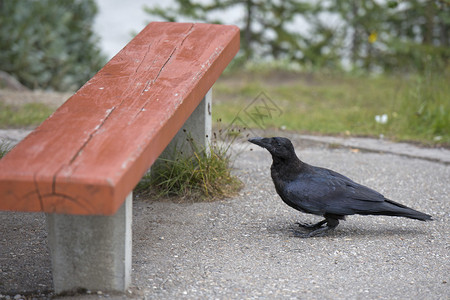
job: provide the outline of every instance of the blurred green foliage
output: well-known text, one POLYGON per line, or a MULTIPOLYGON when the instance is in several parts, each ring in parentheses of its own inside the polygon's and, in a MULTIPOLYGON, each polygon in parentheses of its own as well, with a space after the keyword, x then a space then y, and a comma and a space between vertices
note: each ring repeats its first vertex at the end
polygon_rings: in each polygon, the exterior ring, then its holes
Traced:
POLYGON ((324 6, 324 11, 341 17, 343 21, 341 26, 336 27, 336 32, 341 32, 348 42, 349 57, 353 67, 371 71, 376 70, 401 73, 414 72, 443 72, 450 66, 450 2, 446 0, 394 0, 385 2, 372 0, 335 0, 324 6))
POLYGON ((3 0, 0 4, 0 69, 16 77, 21 83, 30 88, 50 89, 62 91, 77 89, 88 80, 103 66, 106 61, 98 46, 98 38, 94 35, 92 27, 97 8, 94 0, 65 0, 61 1, 45 0, 34 1, 22 0, 7 1, 3 0))
POLYGON ((301 0, 272 1, 268 0, 204 0, 174 0, 170 7, 153 6, 145 8, 146 12, 154 17, 169 21, 201 21, 213 23, 230 22, 222 16, 236 15, 236 10, 242 13, 241 17, 233 22, 241 28, 241 58, 237 64, 242 65, 242 60, 265 60, 269 59, 284 60, 300 64, 304 70, 340 69, 342 67, 366 71, 407 72, 413 71, 424 72, 433 71, 440 72, 449 67, 450 51, 450 2, 446 0, 391 0, 387 1, 369 0, 319 0, 315 1, 301 0))

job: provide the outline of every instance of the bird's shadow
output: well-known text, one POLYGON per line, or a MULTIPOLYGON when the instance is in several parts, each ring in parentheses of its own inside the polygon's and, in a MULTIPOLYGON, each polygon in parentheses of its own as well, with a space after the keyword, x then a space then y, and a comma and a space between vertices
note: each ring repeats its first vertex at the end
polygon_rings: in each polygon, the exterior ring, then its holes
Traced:
MULTIPOLYGON (((377 237, 402 236, 400 237, 411 236, 426 235, 427 233, 426 229, 413 227, 405 228, 400 226, 388 225, 380 225, 376 228, 364 228, 352 226, 340 226, 326 233, 322 236, 312 237, 313 238, 336 238, 377 237)), ((279 224, 274 224, 268 227, 267 231, 272 234, 287 236, 294 238, 301 238, 295 233, 306 234, 312 230, 299 227, 296 223, 287 224, 285 223, 279 224)))

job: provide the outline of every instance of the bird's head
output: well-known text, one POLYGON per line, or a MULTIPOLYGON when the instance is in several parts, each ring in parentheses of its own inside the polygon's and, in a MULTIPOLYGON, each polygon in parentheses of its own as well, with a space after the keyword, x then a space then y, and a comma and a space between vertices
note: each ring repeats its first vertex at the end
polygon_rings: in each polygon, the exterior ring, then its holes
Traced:
POLYGON ((252 138, 248 140, 250 142, 266 149, 269 151, 274 159, 276 158, 286 160, 293 158, 297 158, 295 152, 294 148, 290 140, 286 138, 282 137, 278 137, 266 138, 256 137, 258 138, 252 138))

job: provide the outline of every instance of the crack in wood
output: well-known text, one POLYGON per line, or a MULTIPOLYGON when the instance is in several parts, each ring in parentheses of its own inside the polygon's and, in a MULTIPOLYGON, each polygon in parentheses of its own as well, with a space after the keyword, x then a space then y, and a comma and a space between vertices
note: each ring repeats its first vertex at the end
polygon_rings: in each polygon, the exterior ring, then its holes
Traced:
POLYGON ((101 121, 94 129, 92 133, 91 132, 89 136, 87 139, 80 148, 74 155, 70 161, 69 164, 70 165, 75 161, 82 152, 84 149, 95 135, 97 134, 100 129, 106 122, 116 108, 116 106, 111 107, 113 108, 107 110, 105 116, 101 121))
MULTIPOLYGON (((141 92, 141 96, 142 95, 149 90, 150 90, 151 87, 156 81, 159 77, 161 73, 165 67, 171 59, 178 47, 175 47, 172 51, 169 56, 160 69, 154 79, 150 80, 147 81, 146 84, 141 92)), ((152 63, 153 66, 155 59, 152 63)))
POLYGON ((164 63, 160 69, 158 73, 154 79, 153 78, 152 83, 156 82, 156 81, 159 77, 161 73, 165 67, 171 59, 174 54, 178 48, 179 47, 175 47, 170 54, 168 58, 164 63))
MULTIPOLYGON (((182 47, 182 46, 189 36, 194 30, 195 24, 191 24, 191 25, 184 37, 179 44, 179 45, 175 46, 169 56, 161 67, 158 73, 153 80, 148 80, 144 88, 141 92, 141 96, 151 88, 151 87, 157 80, 166 66, 172 58, 177 50, 182 47)), ((150 101, 146 101, 141 108, 132 119, 132 120, 138 117, 141 112, 146 111, 145 108, 149 102, 150 101)))
MULTIPOLYGON (((162 71, 172 58, 175 52, 180 48, 191 33, 193 32, 195 24, 191 24, 191 25, 188 31, 179 45, 179 46, 174 47, 174 48, 167 59, 162 66, 158 72, 154 79, 150 80, 147 81, 142 91, 141 90, 141 95, 148 91, 154 83, 159 77, 162 71)), ((152 44, 150 43, 145 54, 135 71, 135 75, 139 70, 141 66, 144 62, 147 56, 147 55, 150 51, 152 44)), ((154 59, 151 66, 153 66, 153 65, 155 61, 154 59)))
POLYGON ((85 209, 88 207, 83 206, 74 199, 66 195, 56 193, 56 182, 58 174, 66 167, 71 165, 81 154, 84 149, 108 119, 116 108, 116 106, 111 107, 113 108, 107 110, 105 116, 101 121, 94 129, 87 139, 80 148, 73 156, 69 162, 69 164, 65 164, 60 167, 55 173, 52 180, 52 193, 50 194, 41 195, 39 189, 38 183, 36 178, 37 174, 34 175, 34 180, 36 188, 36 193, 38 197, 42 211, 44 211, 44 204, 43 197, 56 196, 61 197, 72 201, 78 204, 85 209))
POLYGON ((141 66, 144 62, 147 56, 150 51, 152 44, 153 43, 149 43, 148 48, 147 46, 147 50, 144 55, 141 61, 137 67, 135 71, 135 75, 137 73, 141 66))
POLYGON ((76 199, 65 194, 57 193, 54 192, 50 194, 46 194, 42 195, 42 198, 54 197, 58 197, 62 199, 67 200, 77 205, 82 208, 85 212, 90 212, 88 213, 95 211, 93 207, 88 205, 84 205, 83 203, 76 200, 76 199))
MULTIPOLYGON (((194 25, 196 24, 191 24, 191 25, 188 31, 184 37, 179 45, 174 47, 174 48, 167 59, 164 63, 160 69, 158 73, 153 80, 151 80, 147 81, 146 85, 141 93, 141 95, 145 92, 149 90, 150 88, 159 77, 161 73, 165 67, 169 62, 172 58, 174 54, 178 49, 182 47, 182 46, 185 41, 193 31, 194 29, 194 25)), ((147 53, 144 57, 144 60, 145 58, 148 52, 147 53)), ((150 50, 150 48, 149 47, 148 51, 150 50)))
POLYGON ((34 174, 33 179, 36 190, 36 194, 37 194, 41 209, 41 211, 44 211, 44 204, 42 196, 40 193, 39 188, 38 182, 36 177, 37 175, 38 174, 34 174))
POLYGON ((145 92, 149 91, 150 87, 153 85, 154 81, 155 80, 147 80, 147 81, 142 91, 141 90, 141 94, 142 96, 145 92))
POLYGON ((181 47, 187 38, 194 30, 194 28, 195 24, 193 23, 186 34, 181 43, 180 46, 181 47))

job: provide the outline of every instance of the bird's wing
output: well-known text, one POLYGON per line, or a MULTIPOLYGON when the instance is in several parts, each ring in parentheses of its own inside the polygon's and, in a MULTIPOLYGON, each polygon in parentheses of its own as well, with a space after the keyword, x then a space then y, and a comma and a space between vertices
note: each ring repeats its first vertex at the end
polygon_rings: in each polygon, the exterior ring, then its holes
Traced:
POLYGON ((297 178, 286 185, 284 200, 290 205, 306 212, 322 215, 326 213, 340 215, 353 214, 360 206, 365 207, 364 202, 383 202, 385 199, 383 195, 369 188, 354 182, 348 178, 336 172, 326 169, 319 168, 314 172, 302 173, 297 178))
POLYGON ((332 184, 334 186, 344 194, 344 196, 352 199, 359 200, 374 202, 382 202, 387 199, 380 193, 370 188, 363 185, 357 183, 345 176, 334 171, 328 169, 322 168, 317 168, 320 170, 316 176, 325 178, 325 180, 329 180, 332 184))

